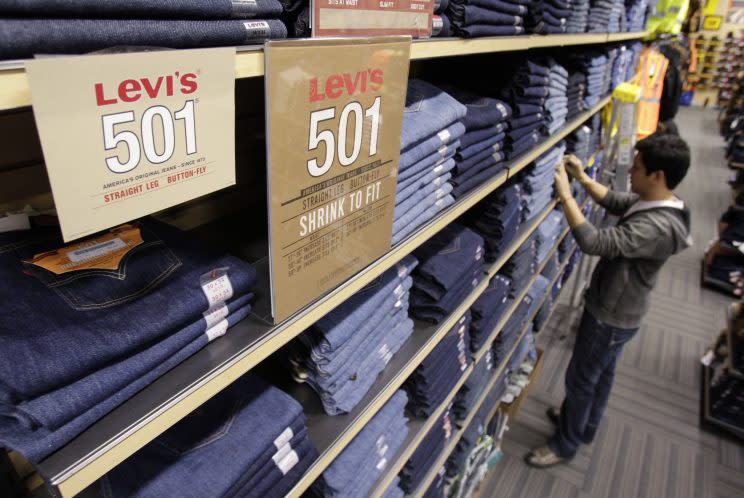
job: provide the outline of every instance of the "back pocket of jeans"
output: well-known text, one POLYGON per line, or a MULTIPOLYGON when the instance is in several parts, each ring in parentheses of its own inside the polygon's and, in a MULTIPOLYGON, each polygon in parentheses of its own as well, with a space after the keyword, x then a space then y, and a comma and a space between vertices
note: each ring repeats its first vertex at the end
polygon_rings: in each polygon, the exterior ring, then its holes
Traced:
POLYGON ((123 304, 145 295, 162 284, 181 264, 180 260, 165 242, 155 237, 147 237, 144 242, 128 251, 121 259, 117 269, 86 269, 57 274, 32 263, 24 262, 24 269, 39 280, 48 288, 52 290, 74 310, 83 311, 103 309, 123 304))

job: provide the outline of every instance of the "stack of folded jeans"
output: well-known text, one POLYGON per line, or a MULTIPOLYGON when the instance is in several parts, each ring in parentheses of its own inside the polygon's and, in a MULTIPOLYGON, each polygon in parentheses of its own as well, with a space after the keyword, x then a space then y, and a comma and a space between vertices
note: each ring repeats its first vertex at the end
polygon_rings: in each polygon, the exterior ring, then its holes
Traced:
POLYGON ((613 0, 613 5, 611 10, 607 28, 607 33, 615 33, 627 31, 627 21, 625 4, 625 0, 613 0))
POLYGON ((561 34, 567 32, 567 20, 571 13, 571 5, 570 0, 531 0, 528 6, 528 12, 524 18, 524 24, 527 31, 536 34, 561 34))
POLYGON ((532 296, 527 294, 516 308, 509 320, 492 344, 492 350, 495 364, 500 364, 508 360, 508 355, 515 345, 520 335, 526 324, 530 308, 537 305, 533 300, 532 296))
POLYGON ((523 209, 522 213, 523 223, 527 223, 542 212, 552 200, 553 186, 553 180, 555 173, 555 167, 562 159, 565 152, 565 142, 561 141, 547 152, 534 161, 531 167, 525 170, 523 177, 523 188, 525 193, 522 197, 522 205, 523 209))
POLYGON ((410 274, 417 263, 414 257, 408 256, 318 321, 313 326, 287 345, 283 358, 287 361, 296 380, 307 384, 319 394, 325 411, 331 416, 351 411, 361 400, 390 360, 413 332, 413 322, 408 316, 409 291, 413 282, 410 274))
POLYGON ((546 217, 537 229, 538 234, 537 239, 538 248, 537 255, 539 264, 545 261, 550 251, 555 245, 558 240, 558 238, 567 226, 565 216, 558 210, 554 210, 546 217))
MULTIPOLYGON (((484 434, 488 421, 486 418, 496 405, 505 387, 504 377, 498 379, 475 414, 449 458, 446 465, 446 474, 451 478, 457 476, 462 472, 469 457, 471 451, 476 445, 482 434, 484 434)), ((461 496, 470 496, 470 494, 466 494, 461 496)))
POLYGON ((511 281, 511 290, 510 295, 514 296, 524 289, 530 277, 534 274, 536 269, 535 265, 537 252, 535 240, 537 235, 534 232, 514 253, 508 261, 507 261, 499 272, 511 281))
POLYGON ((576 72, 571 72, 568 78, 567 99, 567 109, 568 107, 567 119, 570 119, 578 114, 582 113, 588 109, 585 103, 586 78, 586 74, 580 71, 574 71, 576 72))
POLYGON ((448 37, 453 36, 451 22, 448 16, 445 12, 449 5, 449 0, 435 0, 434 10, 434 14, 432 22, 432 37, 448 37))
POLYGON ((591 155, 590 142, 592 131, 590 127, 585 124, 578 128, 570 135, 566 139, 566 153, 575 155, 585 166, 591 155))
POLYGON ((558 275, 560 268, 561 263, 560 258, 558 251, 556 251, 546 262, 541 274, 550 280, 554 280, 558 275))
POLYGON ((13 312, 0 314, 0 350, 4 356, 0 366, 0 446, 14 449, 34 463, 53 452, 152 382, 220 336, 249 313, 256 272, 249 263, 202 247, 184 232, 154 220, 147 219, 127 224, 66 247, 56 226, 0 233, 0 244, 5 248, 0 257, 3 284, 0 296, 13 306, 13 312))
POLYGON ((174 0, 155 4, 142 0, 132 0, 125 2, 102 2, 94 0, 15 0, 0 4, 0 47, 0 59, 30 58, 37 54, 81 54, 93 51, 125 46, 183 48, 192 48, 245 45, 259 43, 271 38, 287 38, 287 28, 278 18, 282 11, 280 0, 258 0, 250 2, 236 2, 232 0, 211 0, 207 2, 198 2, 191 0, 174 0))
POLYGON ((450 94, 468 109, 463 120, 466 131, 460 142, 460 147, 455 157, 456 165, 450 182, 454 187, 452 195, 457 199, 494 176, 504 169, 504 142, 505 134, 503 130, 512 114, 512 110, 509 105, 497 99, 475 95, 455 89, 451 89, 450 94))
POLYGON ((409 377, 404 384, 404 388, 407 392, 409 397, 408 411, 418 417, 423 418, 429 417, 437 409, 452 390, 462 374, 470 364, 469 346, 470 340, 468 332, 470 325, 470 315, 468 311, 455 325, 409 377))
POLYGON ((401 489, 400 484, 400 478, 396 476, 391 484, 382 496, 382 498, 404 498, 405 492, 401 489))
POLYGON ((618 48, 617 56, 613 64, 611 72, 611 88, 614 89, 620 84, 629 80, 632 79, 632 75, 629 79, 628 74, 636 72, 631 68, 634 58, 634 52, 628 47, 622 46, 618 48))
POLYGON ((520 183, 512 181, 485 198, 474 207, 467 216, 467 222, 470 227, 481 235, 485 241, 485 259, 490 262, 495 261, 507 248, 518 232, 520 227, 522 206, 521 207, 522 187, 520 183))
POLYGON ((532 300, 526 311, 527 317, 531 317, 537 312, 537 308, 542 301, 544 296, 549 292, 550 282, 548 279, 541 274, 538 274, 533 283, 528 290, 527 294, 532 300))
POLYGON ((421 320, 435 323, 439 323, 452 314, 468 295, 484 278, 484 241, 482 237, 470 229, 453 222, 419 248, 414 253, 421 263, 414 273, 413 288, 411 292, 411 315, 421 320))
POLYGON ((586 31, 590 7, 590 0, 574 0, 571 4, 571 14, 568 19, 566 26, 566 33, 582 33, 586 31))
POLYGON ((402 489, 409 494, 413 494, 417 489, 426 476, 433 464, 440 456, 446 446, 453 436, 455 428, 449 408, 444 413, 425 436, 416 450, 411 457, 406 463, 400 474, 400 484, 402 489))
POLYGON ((170 496, 179 490, 191 496, 213 496, 236 497, 240 496, 283 497, 300 479, 317 457, 317 452, 309 441, 302 408, 293 398, 254 375, 248 373, 116 467, 98 482, 102 495, 112 497, 151 497, 170 496))
POLYGON ((567 95, 568 85, 568 70, 551 58, 547 59, 547 65, 550 69, 549 82, 549 92, 548 97, 545 103, 545 112, 548 125, 548 130, 551 135, 555 134, 566 122, 568 114, 568 99, 567 95))
POLYGON ((460 421, 465 419, 471 411, 477 400, 484 391, 492 376, 495 366, 490 348, 480 361, 476 365, 471 374, 455 396, 452 410, 457 420, 460 421))
POLYGON ((487 288, 471 307, 472 318, 470 332, 470 337, 471 341, 470 346, 471 351, 475 353, 481 349, 512 302, 509 297, 511 282, 502 275, 497 274, 491 280, 487 288))
POLYGON ((606 92, 609 86, 607 68, 608 58, 602 51, 597 51, 589 54, 583 54, 576 59, 581 71, 586 75, 586 86, 584 96, 584 103, 587 109, 596 106, 601 98, 606 92))
POLYGON ((587 32, 604 33, 608 32, 609 25, 611 16, 613 12, 613 7, 616 0, 591 0, 591 5, 588 18, 587 27, 587 32))
POLYGON ((422 498, 445 498, 445 487, 447 484, 446 467, 442 466, 438 471, 432 483, 424 494, 422 498))
POLYGON ((648 0, 625 0, 627 27, 627 32, 635 32, 644 31, 649 2, 648 0))
POLYGON ((404 391, 400 390, 395 393, 334 460, 313 485, 310 491, 316 496, 327 498, 359 498, 367 495, 405 440, 408 433, 407 419, 404 412, 408 400, 404 391))
POLYGON ((465 37, 506 36, 520 35, 525 32, 523 25, 523 16, 526 12, 525 4, 528 0, 450 0, 446 13, 450 20, 454 34, 465 37))
POLYGON ((576 247, 576 242, 571 232, 569 232, 559 245, 558 251, 559 257, 561 261, 566 261, 570 256, 576 247))
POLYGON ((540 138, 548 134, 545 112, 545 104, 549 94, 550 70, 547 66, 530 61, 525 62, 517 68, 508 85, 502 90, 502 94, 509 102, 513 110, 513 116, 510 122, 510 128, 506 136, 506 157, 511 160, 523 154, 539 142, 540 138))
POLYGON ((456 163, 453 158, 460 143, 459 139, 466 130, 460 121, 466 115, 466 108, 441 89, 421 80, 410 80, 408 84, 401 137, 401 151, 398 173, 392 242, 396 244, 455 201, 451 194, 453 187, 447 182, 456 163))

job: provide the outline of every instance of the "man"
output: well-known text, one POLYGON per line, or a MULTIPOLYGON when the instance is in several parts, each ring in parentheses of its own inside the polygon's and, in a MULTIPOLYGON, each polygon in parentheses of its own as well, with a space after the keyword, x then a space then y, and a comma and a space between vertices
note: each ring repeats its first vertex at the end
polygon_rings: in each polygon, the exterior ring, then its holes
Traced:
POLYGON ((572 356, 566 374, 566 397, 560 409, 550 408, 546 414, 556 425, 556 431, 545 446, 535 449, 525 457, 527 463, 536 467, 547 467, 572 459, 581 443, 590 444, 594 438, 611 390, 616 363, 624 345, 635 335, 649 306, 650 294, 662 266, 668 258, 691 245, 689 212, 682 201, 674 195, 673 190, 685 176, 691 160, 688 145, 678 136, 656 133, 636 143, 637 152, 630 173, 632 193, 614 192, 589 178, 578 159, 571 155, 565 157, 563 163, 556 166, 555 187, 566 217, 579 247, 585 254, 601 256, 585 296, 585 306, 572 356), (599 230, 586 220, 572 195, 567 170, 595 200, 610 213, 620 217, 616 226, 599 230))

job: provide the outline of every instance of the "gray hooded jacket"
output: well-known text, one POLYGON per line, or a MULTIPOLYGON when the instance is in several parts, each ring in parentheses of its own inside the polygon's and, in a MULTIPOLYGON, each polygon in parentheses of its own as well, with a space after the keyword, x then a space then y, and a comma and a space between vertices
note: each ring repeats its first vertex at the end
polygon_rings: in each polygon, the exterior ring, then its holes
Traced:
POLYGON ((616 226, 599 230, 587 221, 573 229, 573 235, 584 254, 601 256, 600 260, 593 273, 590 285, 585 296, 585 309, 601 322, 619 328, 638 328, 649 306, 650 293, 656 283, 659 271, 669 257, 684 250, 692 244, 690 236, 690 214, 687 208, 670 207, 651 205, 626 213, 640 198, 635 194, 609 191, 600 204, 612 214, 621 217, 616 226))

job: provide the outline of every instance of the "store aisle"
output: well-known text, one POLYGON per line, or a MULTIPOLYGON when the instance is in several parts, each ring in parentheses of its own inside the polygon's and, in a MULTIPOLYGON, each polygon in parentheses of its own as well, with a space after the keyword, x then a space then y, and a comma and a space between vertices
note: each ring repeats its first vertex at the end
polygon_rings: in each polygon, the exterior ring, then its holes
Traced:
POLYGON ((530 468, 521 461, 530 448, 543 443, 552 432, 552 426, 545 416, 546 407, 560 404, 564 392, 563 381, 579 313, 568 305, 568 293, 564 293, 562 301, 538 342, 546 351, 546 359, 540 378, 505 438, 504 457, 481 488, 480 497, 527 498, 589 498, 618 497, 719 498, 739 496, 744 486, 744 446, 703 431, 698 427, 699 393, 699 356, 724 324, 724 309, 731 299, 712 291, 701 289, 699 283, 700 263, 706 244, 713 235, 718 218, 729 203, 730 191, 725 184, 729 172, 723 162, 723 142, 717 131, 716 114, 713 110, 682 108, 676 120, 682 135, 689 142, 693 152, 691 170, 678 192, 691 207, 695 246, 670 260, 665 266, 653 295, 651 310, 640 333, 627 345, 618 368, 614 390, 599 435, 593 445, 583 448, 571 463, 541 471, 530 468))

